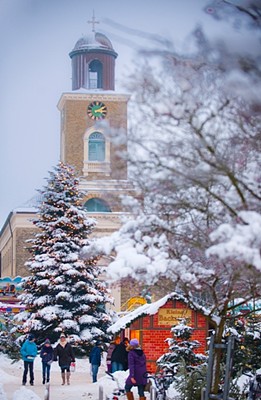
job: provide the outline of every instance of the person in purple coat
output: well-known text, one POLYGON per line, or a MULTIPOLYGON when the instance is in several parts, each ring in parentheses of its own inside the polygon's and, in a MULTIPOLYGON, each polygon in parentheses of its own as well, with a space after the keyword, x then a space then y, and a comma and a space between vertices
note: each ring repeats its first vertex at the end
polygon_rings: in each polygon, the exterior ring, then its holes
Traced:
POLYGON ((133 386, 137 386, 140 400, 145 400, 144 392, 145 386, 147 382, 146 373, 147 372, 146 365, 146 356, 141 348, 137 339, 131 339, 127 348, 129 352, 128 357, 129 375, 126 380, 125 387, 126 394, 128 400, 135 400, 131 389, 133 386))

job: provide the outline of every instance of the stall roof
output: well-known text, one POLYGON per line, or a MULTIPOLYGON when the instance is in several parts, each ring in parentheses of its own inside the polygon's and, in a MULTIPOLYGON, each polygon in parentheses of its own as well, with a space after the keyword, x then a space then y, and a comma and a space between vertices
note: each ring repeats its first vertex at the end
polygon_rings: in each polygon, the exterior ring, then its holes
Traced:
POLYGON ((108 332, 115 334, 128 327, 133 322, 142 316, 147 315, 154 315, 158 312, 159 308, 165 305, 170 299, 174 299, 182 301, 188 304, 188 302, 183 295, 179 294, 175 292, 172 292, 159 300, 150 304, 145 304, 123 316, 112 325, 108 328, 108 332))

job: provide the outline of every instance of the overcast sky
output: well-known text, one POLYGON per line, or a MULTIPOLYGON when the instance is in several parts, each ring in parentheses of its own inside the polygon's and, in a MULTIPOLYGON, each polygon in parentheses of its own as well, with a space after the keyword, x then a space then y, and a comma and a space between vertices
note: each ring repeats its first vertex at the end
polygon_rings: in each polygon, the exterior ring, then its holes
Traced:
POLYGON ((0 153, 0 229, 4 223, 10 211, 21 206, 37 193, 36 189, 41 189, 50 170, 59 162, 60 117, 57 104, 62 93, 71 90, 71 61, 68 54, 73 48, 77 40, 83 35, 91 32, 91 24, 87 24, 95 10, 95 18, 100 21, 95 30, 106 34, 111 40, 118 57, 116 61, 116 90, 121 90, 123 77, 131 70, 135 54, 129 43, 140 44, 140 39, 123 32, 104 20, 107 18, 126 27, 164 36, 172 40, 175 46, 182 46, 184 39, 188 37, 197 24, 201 22, 207 31, 218 33, 224 29, 221 23, 214 20, 205 13, 204 9, 210 1, 204 0, 102 0, 95 2, 88 0, 0 0, 0 89, 0 132, 1 136, 0 153))

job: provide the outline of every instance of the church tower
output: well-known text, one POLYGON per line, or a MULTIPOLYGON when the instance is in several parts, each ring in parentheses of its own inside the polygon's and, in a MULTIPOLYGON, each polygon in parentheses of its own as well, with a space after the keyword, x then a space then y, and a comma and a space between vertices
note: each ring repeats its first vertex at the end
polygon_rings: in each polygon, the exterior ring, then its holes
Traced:
MULTIPOLYGON (((72 90, 62 94, 58 104, 61 118, 60 139, 60 160, 65 163, 74 166, 80 182, 80 189, 86 193, 84 204, 91 217, 95 218, 97 225, 93 235, 97 237, 106 236, 119 229, 121 225, 120 216, 125 213, 121 205, 120 196, 134 191, 127 178, 127 162, 120 156, 127 151, 127 106, 130 95, 115 90, 115 63, 117 55, 109 39, 104 35, 95 31, 95 17, 92 18, 93 28, 92 33, 79 39, 69 54, 72 67, 72 90), (120 135, 120 141, 116 143, 113 139, 120 135)), ((1 277, 27 276, 28 272, 25 267, 25 263, 30 256, 25 242, 36 234, 37 230, 32 221, 37 215, 40 199, 36 197, 26 204, 12 211, 9 215, 0 233, 0 273, 1 277)), ((127 291, 125 285, 124 289, 117 287, 113 289, 112 294, 115 299, 115 307, 118 311, 133 291, 133 286, 127 291)), ((101 260, 105 267, 107 260, 101 260)))
MULTIPOLYGON (((103 34, 96 32, 94 26, 96 21, 93 16, 93 28, 92 33, 79 39, 70 53, 72 69, 72 90, 61 95, 58 105, 61 115, 60 150, 60 158, 62 162, 74 166, 80 180, 80 189, 86 193, 84 204, 91 217, 96 219, 97 225, 93 235, 101 237, 110 234, 121 227, 120 217, 124 211, 121 205, 120 196, 133 190, 127 178, 127 162, 121 157, 121 153, 127 153, 127 105, 130 95, 115 91, 115 62, 117 55, 110 40, 103 34), (120 144, 115 144, 114 138, 120 136, 120 144)), ((130 297, 130 293, 118 286, 112 289, 112 294, 115 299, 115 310, 120 310, 122 305, 130 297)), ((100 261, 106 265, 106 260, 100 261)))
POLYGON ((91 34, 80 38, 76 43, 69 55, 71 59, 72 69, 72 91, 62 94, 58 106, 61 113, 61 161, 74 166, 80 178, 80 188, 86 191, 86 197, 85 206, 89 212, 121 212, 119 194, 130 189, 127 179, 127 163, 119 156, 127 150, 127 105, 130 95, 115 92, 115 62, 117 55, 109 39, 103 34, 94 31, 95 19, 93 18, 93 30, 91 34), (114 144, 112 137, 121 134, 121 145, 114 144))

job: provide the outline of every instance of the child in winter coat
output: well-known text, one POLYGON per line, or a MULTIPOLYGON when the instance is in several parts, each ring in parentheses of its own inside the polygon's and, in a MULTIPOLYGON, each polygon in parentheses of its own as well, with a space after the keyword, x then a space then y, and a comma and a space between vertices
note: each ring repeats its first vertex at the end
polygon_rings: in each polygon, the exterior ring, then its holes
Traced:
POLYGON ((40 353, 40 357, 42 358, 42 373, 43 379, 42 383, 45 384, 46 382, 48 383, 50 379, 50 374, 51 364, 53 360, 54 351, 52 347, 49 339, 46 339, 40 353))
POLYGON ((65 372, 66 374, 67 384, 70 385, 70 366, 72 362, 75 363, 75 358, 73 349, 71 345, 67 342, 66 336, 63 332, 60 336, 60 340, 58 344, 54 350, 54 361, 57 361, 57 357, 58 359, 59 365, 61 369, 62 383, 62 385, 65 385, 65 372))
POLYGON ((29 334, 27 339, 23 344, 20 351, 22 358, 24 362, 24 370, 23 374, 22 383, 24 385, 26 385, 28 371, 29 369, 30 377, 30 385, 33 386, 34 384, 34 360, 37 355, 37 347, 34 341, 35 339, 34 335, 33 334, 29 334))
POLYGON ((97 340, 96 344, 91 351, 89 358, 89 360, 91 364, 91 368, 93 383, 96 382, 97 382, 97 378, 99 366, 101 365, 101 352, 102 354, 101 346, 101 342, 97 340))

